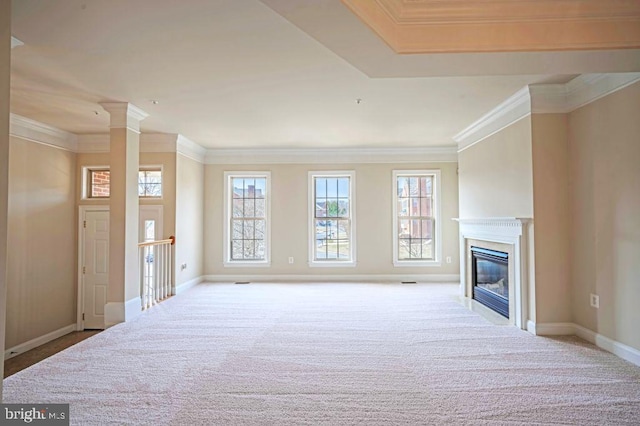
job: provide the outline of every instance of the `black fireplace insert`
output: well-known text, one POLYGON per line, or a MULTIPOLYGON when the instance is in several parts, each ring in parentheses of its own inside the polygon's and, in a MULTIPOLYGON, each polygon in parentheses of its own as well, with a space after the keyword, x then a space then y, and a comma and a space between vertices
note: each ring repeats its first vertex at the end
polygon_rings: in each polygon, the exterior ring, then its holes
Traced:
POLYGON ((472 262, 472 271, 473 299, 492 309, 508 319, 509 317, 509 294, 508 271, 508 253, 471 246, 472 262))

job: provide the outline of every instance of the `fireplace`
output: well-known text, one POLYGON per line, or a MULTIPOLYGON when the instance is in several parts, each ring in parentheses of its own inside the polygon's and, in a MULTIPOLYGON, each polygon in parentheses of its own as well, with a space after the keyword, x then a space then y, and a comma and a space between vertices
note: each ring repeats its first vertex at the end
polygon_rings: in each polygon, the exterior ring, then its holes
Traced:
POLYGON ((503 316, 509 319, 509 278, 508 267, 509 261, 507 253, 474 246, 471 246, 471 253, 472 257, 471 268, 472 287, 473 299, 497 312, 503 316))

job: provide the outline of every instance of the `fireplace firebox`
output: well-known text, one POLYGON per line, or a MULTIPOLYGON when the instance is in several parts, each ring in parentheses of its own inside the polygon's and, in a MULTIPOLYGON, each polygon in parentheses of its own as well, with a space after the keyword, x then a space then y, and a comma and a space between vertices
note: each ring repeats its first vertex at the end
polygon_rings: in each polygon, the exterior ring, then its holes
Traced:
POLYGON ((503 316, 509 319, 509 294, 508 271, 508 253, 471 246, 472 261, 471 263, 472 271, 473 299, 492 309, 503 316))

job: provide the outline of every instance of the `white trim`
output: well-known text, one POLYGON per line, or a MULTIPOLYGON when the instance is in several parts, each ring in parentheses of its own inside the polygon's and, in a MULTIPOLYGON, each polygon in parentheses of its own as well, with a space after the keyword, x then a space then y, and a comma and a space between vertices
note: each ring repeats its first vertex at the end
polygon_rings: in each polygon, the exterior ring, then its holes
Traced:
POLYGON ((127 301, 124 305, 124 309, 125 321, 128 321, 138 316, 142 313, 142 300, 140 296, 137 296, 127 301))
POLYGON ((394 267, 436 267, 441 266, 442 256, 442 247, 441 200, 442 196, 441 189, 441 170, 437 169, 426 170, 392 170, 392 212, 393 254, 392 260, 394 267), (399 249, 398 244, 398 217, 397 206, 398 202, 397 183, 397 178, 402 176, 433 176, 434 180, 433 195, 435 227, 435 253, 434 260, 422 260, 418 261, 398 260, 399 249))
POLYGON ((637 82, 640 81, 640 73, 628 73, 588 74, 581 75, 564 84, 534 84, 526 86, 504 101, 453 137, 458 144, 458 153, 509 126, 532 113, 568 113, 637 82))
POLYGON ((210 149, 206 150, 205 164, 211 164, 306 164, 347 164, 380 163, 413 163, 436 162, 457 162, 457 150, 455 146, 443 146, 439 147, 413 148, 353 148, 279 149, 210 149))
POLYGON ((176 286, 174 292, 172 292, 176 295, 178 295, 182 294, 188 290, 203 282, 205 278, 205 276, 200 276, 193 279, 176 286))
POLYGON ((200 163, 205 163, 206 153, 207 155, 207 150, 198 144, 190 140, 184 136, 178 133, 176 140, 176 152, 188 158, 200 163))
POLYGON ((207 275, 203 277, 206 282, 234 282, 238 281, 261 282, 364 282, 393 282, 397 283, 405 281, 415 281, 419 283, 456 283, 460 281, 460 276, 456 274, 355 274, 351 275, 345 274, 306 274, 302 275, 286 274, 263 274, 259 275, 247 274, 245 275, 207 275))
POLYGON ((530 320, 527 321, 526 330, 529 332, 534 335, 536 335, 536 323, 530 320))
POLYGON ((11 36, 11 49, 24 45, 24 42, 23 42, 15 37, 11 36))
POLYGON ((140 133, 140 122, 149 116, 146 112, 132 104, 127 102, 101 102, 100 104, 110 115, 110 128, 125 128, 135 132, 140 133))
POLYGON ((105 329, 120 323, 125 322, 126 318, 125 309, 125 302, 108 302, 105 306, 105 311, 104 315, 105 321, 105 329))
POLYGON ((602 349, 612 353, 621 358, 640 367, 640 350, 624 344, 597 333, 591 330, 574 323, 545 323, 543 324, 538 324, 534 326, 535 334, 541 336, 575 335, 593 344, 602 349))
POLYGON ((340 171, 317 171, 313 170, 308 172, 308 267, 355 267, 357 263, 356 236, 356 173, 354 170, 340 171), (316 260, 314 255, 316 247, 315 220, 315 190, 314 177, 349 177, 349 210, 350 228, 349 243, 350 253, 349 260, 316 260))
POLYGON ((531 101, 528 87, 524 87, 457 134, 453 138, 458 144, 458 153, 469 147, 487 138, 509 126, 519 120, 531 114, 531 101))
POLYGON ((528 329, 529 313, 528 301, 529 295, 528 234, 528 226, 534 220, 527 218, 503 217, 501 218, 478 218, 452 219, 459 222, 460 244, 460 276, 461 294, 465 297, 472 297, 467 292, 467 260, 467 240, 472 239, 512 245, 514 254, 513 260, 509 259, 509 265, 513 265, 514 275, 514 312, 509 314, 514 320, 515 325, 521 329, 528 329))
POLYGON ((72 332, 76 330, 76 324, 71 324, 64 327, 28 341, 17 345, 4 351, 4 359, 6 360, 28 351, 72 332))
POLYGON ((270 267, 271 263, 271 171, 225 171, 223 180, 224 208, 223 233, 223 267, 270 267), (231 260, 230 243, 231 245, 230 233, 232 214, 232 202, 230 202, 231 192, 231 178, 246 178, 248 177, 265 178, 266 182, 265 210, 266 216, 265 243, 265 259, 257 261, 244 260, 240 261, 231 260))
POLYGON ((566 84, 567 96, 567 112, 575 110, 579 108, 633 84, 640 80, 640 73, 636 72, 634 73, 587 74, 579 76, 566 84))
POLYGON ((84 326, 82 316, 84 309, 84 284, 83 279, 84 275, 82 271, 84 263, 84 244, 85 240, 84 235, 84 228, 83 224, 86 219, 86 212, 91 211, 110 211, 110 205, 80 205, 78 208, 78 243, 78 247, 77 296, 77 315, 75 327, 79 331, 84 330, 84 326))
POLYGON ((52 126, 12 113, 10 115, 10 136, 16 137, 37 143, 67 151, 76 152, 78 148, 78 137, 73 134, 52 126))

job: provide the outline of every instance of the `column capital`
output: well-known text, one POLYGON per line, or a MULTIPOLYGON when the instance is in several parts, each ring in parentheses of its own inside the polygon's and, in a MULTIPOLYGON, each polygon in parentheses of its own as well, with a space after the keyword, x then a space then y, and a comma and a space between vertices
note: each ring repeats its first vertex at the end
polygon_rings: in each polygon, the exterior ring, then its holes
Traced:
POLYGON ((149 115, 141 109, 130 103, 124 102, 101 102, 100 104, 110 115, 110 128, 127 128, 136 132, 140 133, 140 122, 149 116, 149 115))

